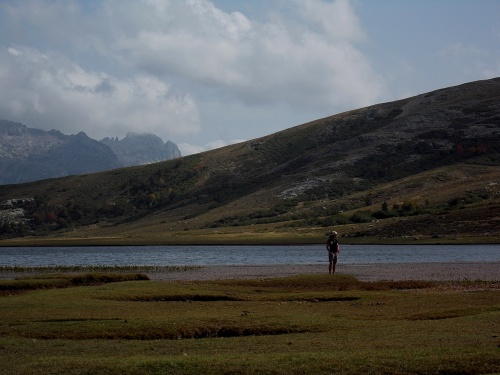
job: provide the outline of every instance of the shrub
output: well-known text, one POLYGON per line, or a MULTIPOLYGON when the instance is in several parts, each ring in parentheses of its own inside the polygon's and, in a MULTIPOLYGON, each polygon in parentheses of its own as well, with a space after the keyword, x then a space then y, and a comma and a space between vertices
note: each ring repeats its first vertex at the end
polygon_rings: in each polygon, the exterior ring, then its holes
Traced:
POLYGON ((349 219, 350 221, 354 223, 364 223, 372 221, 372 216, 364 212, 355 212, 349 219))
POLYGON ((372 215, 373 218, 380 219, 384 219, 397 216, 397 214, 393 212, 385 210, 377 210, 379 211, 375 211, 372 215))

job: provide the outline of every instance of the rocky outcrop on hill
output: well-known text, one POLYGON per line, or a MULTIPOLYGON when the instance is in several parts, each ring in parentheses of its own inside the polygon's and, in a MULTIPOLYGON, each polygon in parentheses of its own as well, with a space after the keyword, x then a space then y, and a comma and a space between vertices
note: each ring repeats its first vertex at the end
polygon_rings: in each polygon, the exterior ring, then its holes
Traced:
POLYGON ((123 141, 113 140, 108 138, 109 142, 100 142, 90 138, 83 132, 73 135, 66 135, 57 130, 45 131, 28 127, 20 123, 0 119, 0 184, 15 184, 65 176, 91 173, 128 166, 147 164, 179 157, 180 153, 176 145, 170 141, 164 144, 160 138, 153 135, 136 136, 128 135, 123 141))

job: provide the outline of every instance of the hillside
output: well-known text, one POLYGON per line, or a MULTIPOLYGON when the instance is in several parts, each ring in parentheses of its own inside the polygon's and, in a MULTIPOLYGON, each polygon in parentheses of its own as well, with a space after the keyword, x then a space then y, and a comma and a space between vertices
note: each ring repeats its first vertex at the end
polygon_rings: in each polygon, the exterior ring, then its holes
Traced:
POLYGON ((278 242, 323 241, 325 231, 335 226, 345 240, 396 242, 417 238, 421 241, 458 241, 462 238, 498 243, 500 207, 500 77, 443 89, 398 101, 376 105, 331 116, 250 141, 199 154, 145 166, 127 168, 81 176, 68 177, 21 185, 0 186, 0 201, 19 199, 3 205, 3 237, 38 235, 96 243, 278 242), (7 214, 17 209, 15 219, 7 214))

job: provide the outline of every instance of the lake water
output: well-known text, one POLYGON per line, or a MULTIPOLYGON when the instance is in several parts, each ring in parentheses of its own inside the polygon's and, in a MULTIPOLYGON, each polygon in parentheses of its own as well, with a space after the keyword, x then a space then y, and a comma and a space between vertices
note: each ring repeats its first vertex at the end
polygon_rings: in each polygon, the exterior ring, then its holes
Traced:
MULTIPOLYGON (((0 266, 21 266, 25 267, 48 266, 85 266, 89 265, 116 266, 138 265, 143 266, 196 265, 269 265, 292 264, 317 264, 327 262, 327 253, 324 245, 296 245, 292 246, 153 246, 53 247, 0 247, 0 266)), ((438 262, 479 262, 500 261, 500 245, 341 245, 340 263, 347 264, 438 262)))

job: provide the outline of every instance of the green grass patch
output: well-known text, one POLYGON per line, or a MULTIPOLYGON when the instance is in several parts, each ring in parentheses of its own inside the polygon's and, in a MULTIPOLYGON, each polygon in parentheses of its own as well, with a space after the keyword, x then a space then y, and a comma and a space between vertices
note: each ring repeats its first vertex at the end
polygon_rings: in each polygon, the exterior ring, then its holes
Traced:
POLYGON ((11 280, 4 280, 0 281, 0 295, 15 292, 23 292, 31 290, 59 288, 66 288, 74 286, 97 285, 108 283, 138 280, 149 280, 148 276, 143 274, 115 274, 93 273, 86 273, 84 274, 71 275, 65 274, 45 274, 22 277, 11 280))
MULTIPOLYGON (((293 277, 271 279, 179 282, 135 281, 77 284, 62 288, 40 289, 21 294, 0 297, 0 360, 4 374, 50 373, 55 374, 317 374, 337 373, 348 374, 371 373, 402 374, 475 374, 500 372, 500 292, 483 281, 472 281, 449 283, 396 282, 378 283, 362 282, 348 275, 302 275, 293 277)), ((47 278, 33 278, 29 280, 58 280, 58 275, 47 278)))

